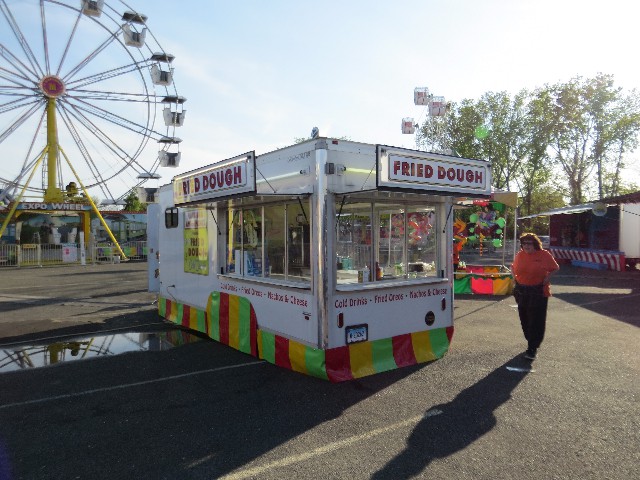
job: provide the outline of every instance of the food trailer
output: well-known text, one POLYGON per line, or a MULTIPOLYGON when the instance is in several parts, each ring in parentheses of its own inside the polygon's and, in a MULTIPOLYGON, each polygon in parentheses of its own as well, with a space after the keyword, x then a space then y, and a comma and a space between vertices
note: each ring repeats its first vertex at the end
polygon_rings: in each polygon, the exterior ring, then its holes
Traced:
POLYGON ((453 332, 452 210, 455 197, 485 197, 490 193, 491 175, 489 162, 392 147, 325 138, 317 138, 258 156, 250 152, 174 177, 171 184, 160 187, 158 203, 148 209, 149 274, 150 290, 158 292, 159 315, 173 322, 201 332, 219 342, 282 367, 335 382, 344 381, 439 358, 447 352, 453 332))

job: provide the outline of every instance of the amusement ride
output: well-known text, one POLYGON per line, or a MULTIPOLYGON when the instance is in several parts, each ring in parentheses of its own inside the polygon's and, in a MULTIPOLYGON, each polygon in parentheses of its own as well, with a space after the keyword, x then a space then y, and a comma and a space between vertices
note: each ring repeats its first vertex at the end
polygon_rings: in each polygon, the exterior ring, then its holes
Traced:
POLYGON ((160 178, 159 167, 178 167, 180 160, 180 139, 176 135, 176 129, 184 124, 186 112, 184 105, 186 99, 178 94, 174 81, 173 55, 165 52, 147 25, 148 17, 122 1, 86 0, 0 0, 0 128, 0 208, 9 209, 0 228, 0 237, 12 219, 24 212, 46 213, 69 212, 81 215, 84 241, 88 241, 90 233, 90 212, 95 213, 122 257, 127 258, 102 217, 97 205, 123 205, 126 195, 136 188, 143 191, 146 182, 160 178), (157 153, 143 155, 150 142, 157 143, 157 153))

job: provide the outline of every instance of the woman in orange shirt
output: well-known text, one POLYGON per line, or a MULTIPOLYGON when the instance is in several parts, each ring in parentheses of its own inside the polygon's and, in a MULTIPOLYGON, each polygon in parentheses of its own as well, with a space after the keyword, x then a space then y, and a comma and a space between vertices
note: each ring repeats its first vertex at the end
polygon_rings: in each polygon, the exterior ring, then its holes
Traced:
POLYGON ((516 283, 516 290, 519 316, 523 332, 528 344, 524 357, 529 360, 534 360, 538 349, 544 337, 548 302, 550 294, 550 276, 560 268, 550 253, 542 248, 541 240, 534 233, 525 233, 520 237, 521 249, 515 257, 512 270, 516 283))

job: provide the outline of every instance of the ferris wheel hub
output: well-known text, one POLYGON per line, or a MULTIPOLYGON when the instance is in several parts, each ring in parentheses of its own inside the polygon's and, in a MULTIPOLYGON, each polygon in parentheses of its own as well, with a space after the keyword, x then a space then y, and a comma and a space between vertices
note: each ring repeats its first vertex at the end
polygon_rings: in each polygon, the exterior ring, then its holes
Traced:
POLYGON ((40 81, 39 86, 40 90, 44 93, 44 95, 50 98, 57 98, 61 96, 66 92, 66 88, 64 83, 61 78, 55 75, 47 75, 40 81))

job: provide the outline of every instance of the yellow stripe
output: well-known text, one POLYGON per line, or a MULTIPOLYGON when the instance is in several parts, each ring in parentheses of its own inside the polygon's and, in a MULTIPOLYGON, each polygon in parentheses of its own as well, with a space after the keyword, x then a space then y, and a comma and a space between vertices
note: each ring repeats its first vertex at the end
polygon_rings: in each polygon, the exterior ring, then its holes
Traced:
POLYGON ((229 295, 229 346, 239 350, 239 297, 235 295, 229 295))
POLYGON ((172 301, 170 303, 170 307, 167 318, 171 321, 175 323, 176 323, 177 314, 178 306, 176 302, 172 301))
POLYGON ((306 347, 300 343, 290 340, 289 341, 289 358, 292 366, 292 370, 306 374, 307 374, 306 364, 305 359, 305 353, 306 347))
POLYGON ((370 342, 359 342, 361 343, 356 343, 349 346, 349 350, 351 367, 351 371, 354 377, 357 378, 375 374, 376 373, 373 367, 373 361, 372 346, 370 342))
POLYGON ((415 356, 418 363, 422 363, 435 360, 437 358, 433 352, 430 340, 429 331, 423 331, 421 332, 416 332, 411 334, 412 344, 414 351, 415 356))
POLYGON ((199 331, 197 317, 198 312, 197 308, 193 307, 190 307, 189 314, 189 328, 193 329, 194 330, 199 331))

